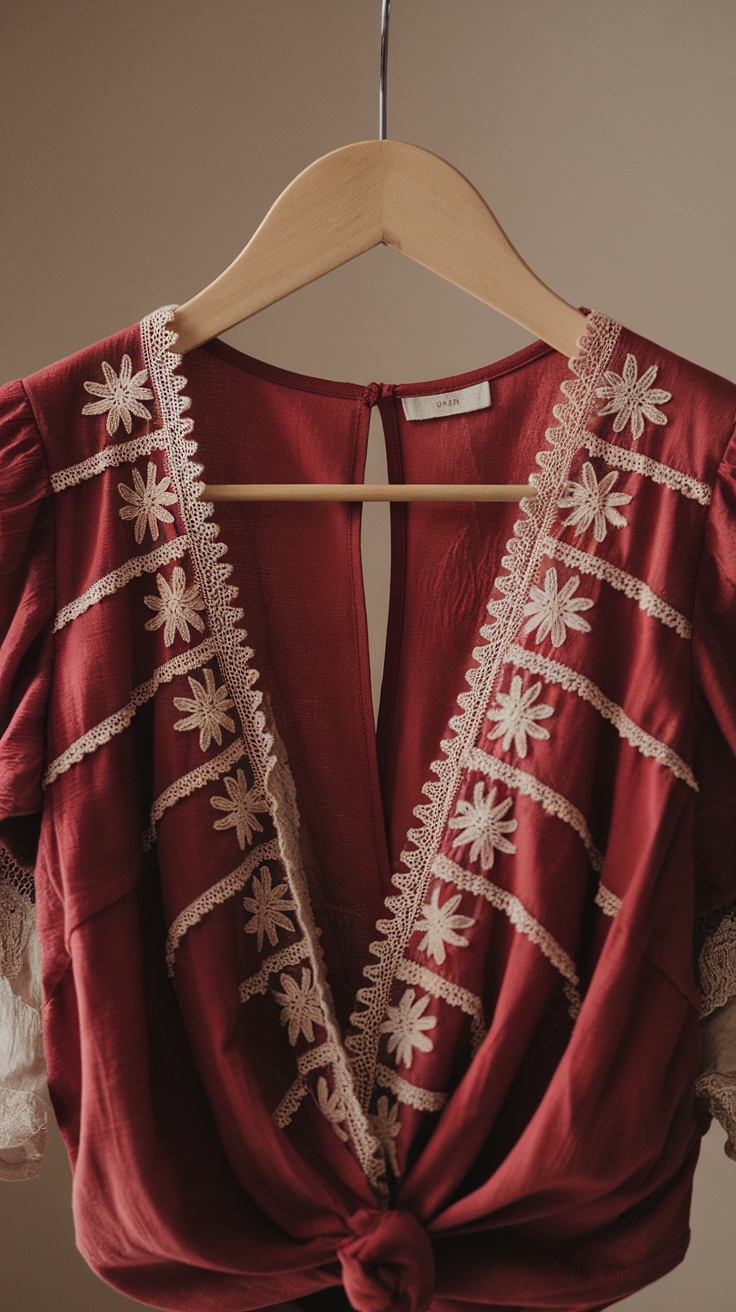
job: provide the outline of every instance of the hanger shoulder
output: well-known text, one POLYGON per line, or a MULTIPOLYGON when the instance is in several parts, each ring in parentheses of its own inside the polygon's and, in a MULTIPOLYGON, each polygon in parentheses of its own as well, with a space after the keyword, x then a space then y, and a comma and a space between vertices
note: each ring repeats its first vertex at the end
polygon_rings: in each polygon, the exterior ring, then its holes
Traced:
POLYGON ((171 326, 180 335, 174 349, 183 354, 382 242, 383 141, 369 141, 350 144, 322 156, 297 175, 278 197, 240 254, 216 279, 177 310, 171 326))
POLYGON ((176 310, 172 326, 178 337, 174 349, 182 355, 383 241, 491 306, 570 357, 577 352, 577 339, 586 328, 586 317, 541 282, 515 250, 484 199, 463 174, 438 155, 412 143, 379 139, 348 144, 319 158, 298 174, 278 197, 241 253, 213 282, 176 310))
POLYGON ((425 267, 489 305, 569 357, 577 354, 577 338, 586 330, 586 317, 542 282, 516 251, 484 198, 459 170, 440 156, 410 143, 391 140, 381 144, 387 146, 383 207, 383 240, 425 267))

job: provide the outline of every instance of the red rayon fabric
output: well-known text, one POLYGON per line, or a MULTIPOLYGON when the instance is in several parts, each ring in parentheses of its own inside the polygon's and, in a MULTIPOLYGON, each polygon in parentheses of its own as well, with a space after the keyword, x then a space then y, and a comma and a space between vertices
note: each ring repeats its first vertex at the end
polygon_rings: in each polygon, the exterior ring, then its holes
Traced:
POLYGON ((694 919, 736 900, 736 385, 593 311, 581 345, 582 372, 541 341, 487 367, 418 385, 335 383, 262 363, 218 340, 164 361, 172 306, 146 319, 0 390, 0 656, 0 839, 24 867, 33 861, 43 975, 43 1030, 50 1094, 72 1167, 76 1244, 93 1271, 132 1299, 180 1312, 340 1312, 480 1312, 602 1309, 670 1271, 687 1252, 693 1174, 709 1119, 692 1093, 702 1051, 692 940, 694 919), (381 408, 391 482, 541 482, 538 511, 512 503, 392 503, 390 617, 377 733, 373 730, 358 503, 212 503, 202 517, 201 482, 361 482, 372 406, 381 408), (491 407, 420 421, 407 419, 400 399, 458 389, 488 379, 491 407), (615 469, 605 488, 625 495, 585 514, 587 494, 615 469), (502 719, 524 688, 526 713, 502 719))

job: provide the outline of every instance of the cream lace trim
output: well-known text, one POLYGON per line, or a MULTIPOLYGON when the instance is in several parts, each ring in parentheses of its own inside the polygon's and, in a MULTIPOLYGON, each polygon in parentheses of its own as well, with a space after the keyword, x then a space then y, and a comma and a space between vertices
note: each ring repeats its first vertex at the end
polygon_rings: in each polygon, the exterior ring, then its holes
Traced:
POLYGON ((577 987, 580 982, 572 959, 550 932, 526 909, 518 897, 494 884, 486 878, 465 869, 440 852, 433 861, 432 872, 436 877, 485 899, 499 910, 506 914, 516 930, 526 935, 541 951, 565 980, 563 990, 571 1005, 570 1014, 574 1019, 580 1010, 581 1000, 577 987))
POLYGON ((298 920, 308 945, 317 995, 331 1046, 335 1085, 346 1108, 346 1122, 360 1167, 378 1195, 387 1196, 385 1152, 361 1104, 355 1097, 348 1055, 342 1044, 332 994, 325 973, 298 842, 299 817, 293 780, 277 729, 261 708, 263 690, 253 687, 260 674, 247 666, 254 652, 243 644, 247 631, 236 626, 245 612, 231 604, 237 591, 226 583, 234 566, 218 559, 228 548, 218 541, 219 527, 213 519, 214 503, 203 500, 202 465, 194 461, 198 443, 186 436, 193 430, 193 420, 182 417, 191 400, 182 393, 188 380, 178 373, 183 357, 167 349, 176 343, 176 334, 168 326, 176 307, 172 305, 156 310, 140 322, 141 340, 147 371, 158 400, 167 438, 167 452, 170 475, 181 508, 194 567, 217 640, 217 653, 223 678, 238 709, 255 783, 267 800, 298 920))
POLYGON ((308 1093, 308 1087, 303 1077, 299 1077, 290 1087, 275 1109, 272 1114, 274 1121, 280 1128, 284 1129, 288 1126, 301 1103, 308 1093))
POLYGON ((103 472, 107 469, 125 463, 131 463, 154 450, 165 448, 166 444, 165 430, 161 429, 156 431, 142 434, 131 440, 108 446, 81 461, 50 474, 50 482, 55 492, 60 492, 103 472))
POLYGON ((240 1001, 244 1003, 257 994, 262 994, 266 992, 271 975, 289 965, 294 965, 309 957, 309 945, 305 939, 301 939, 267 956, 258 971, 240 984, 239 989, 240 1001))
POLYGON ((141 837, 141 851, 147 851, 153 846, 157 836, 157 825, 164 813, 178 801, 184 799, 200 788, 224 774, 232 765, 242 757, 245 750, 245 743, 243 737, 237 737, 219 754, 176 779, 155 800, 149 812, 150 824, 141 837))
POLYGON ((77 739, 61 754, 50 763, 42 779, 42 785, 44 789, 65 771, 127 728, 139 708, 154 696, 158 688, 178 675, 201 665, 215 653, 214 639, 210 637, 195 647, 181 653, 155 669, 151 678, 132 690, 131 698, 127 705, 114 713, 77 739))
POLYGON ((175 918, 168 931, 165 957, 169 976, 173 978, 176 954, 180 944, 186 933, 195 926, 215 907, 225 902, 245 885, 259 863, 279 859, 278 842, 274 839, 256 846, 237 867, 222 879, 210 887, 185 907, 175 918))
POLYGON ((655 759, 675 774, 697 792, 699 788, 692 772, 687 764, 671 747, 649 734, 626 714, 620 705, 606 697, 598 686, 579 672, 568 666, 512 643, 504 659, 540 675, 548 681, 557 682, 568 691, 573 691, 588 702, 613 724, 620 735, 645 755, 655 759))
POLYGON ((623 901, 601 882, 596 893, 594 901, 607 916, 615 917, 618 913, 623 901))
POLYGON ((282 1129, 290 1123, 294 1113, 304 1098, 309 1092, 309 1087, 304 1077, 310 1071, 321 1068, 334 1067, 336 1056, 333 1042, 329 1039, 297 1056, 297 1067, 300 1073, 281 1100, 272 1114, 275 1121, 282 1129))
POLYGON ((695 1096, 703 1103, 710 1115, 716 1118, 726 1131, 728 1137, 724 1149, 727 1156, 736 1162, 736 1069, 720 1072, 708 1072, 699 1076, 694 1084, 695 1096))
POLYGON ((430 1090, 414 1085, 399 1075, 398 1072, 378 1062, 376 1069, 376 1084, 382 1087, 390 1089, 399 1101, 420 1111, 427 1112, 434 1112, 440 1110, 447 1101, 447 1093, 430 1090))
POLYGON ((418 985, 432 996, 446 1001, 449 1005, 460 1009, 469 1016, 471 1024, 471 1054, 475 1055, 485 1036, 486 1030, 481 999, 475 994, 451 980, 444 977, 412 959, 402 958, 397 964, 395 977, 406 983, 418 985))
POLYGON ((77 618, 93 605, 124 587, 134 578, 139 577, 146 572, 152 572, 172 560, 184 556, 188 545, 186 535, 173 538, 145 555, 131 557, 120 567, 99 578, 77 598, 60 609, 55 618, 52 632, 57 632, 68 623, 77 618))
POLYGON ((604 559, 581 550, 563 541, 548 536, 544 543, 545 551, 550 557, 559 559, 571 567, 596 576, 638 603, 638 607, 674 630, 683 638, 691 638, 692 626, 687 618, 667 603, 643 581, 604 559))
POLYGON ((465 755, 464 761, 468 768, 478 770, 491 777, 500 780, 538 803, 545 811, 570 825, 580 835, 591 864, 596 871, 602 868, 604 857, 594 844, 585 817, 567 798, 542 782, 529 772, 514 766, 504 759, 496 757, 477 747, 470 747, 465 755))
MULTIPOLYGON (((23 966, 28 946, 29 939, 35 928, 35 907, 29 896, 20 889, 16 883, 6 882, 0 869, 0 976, 10 980, 18 976, 23 966)), ((0 857, 5 849, 0 848, 0 857)))
POLYGON ((705 939, 698 958, 701 1000, 701 1019, 736 995, 736 919, 726 914, 721 920, 715 931, 705 939))
POLYGON ((433 863, 464 768, 469 748, 477 741, 485 710, 489 704, 507 643, 523 622, 529 579, 534 576, 543 552, 543 541, 549 534, 557 512, 556 501, 567 475, 574 452, 579 448, 586 418, 594 404, 595 388, 608 364, 622 328, 612 319, 593 310, 577 343, 580 352, 567 363, 573 377, 562 380, 561 391, 567 400, 552 407, 559 426, 545 430, 550 449, 539 450, 535 459, 540 469, 528 475, 537 492, 536 498, 520 500, 520 513, 500 566, 508 573, 497 576, 493 589, 503 595, 487 603, 495 623, 482 625, 479 635, 486 643, 473 649, 472 656, 479 663, 464 675, 471 689, 457 696, 461 712, 450 717, 449 726, 456 736, 439 744, 444 755, 429 766, 436 779, 424 783, 422 791, 432 800, 413 808, 420 825, 408 831, 407 840, 415 846, 402 852, 401 861, 407 870, 394 873, 391 880, 400 893, 386 896, 385 905, 392 919, 379 919, 376 928, 384 937, 369 944, 377 963, 365 965, 363 972, 371 984, 357 991, 356 1003, 363 1005, 349 1016, 354 1032, 346 1035, 346 1045, 351 1051, 358 1095, 364 1108, 370 1100, 378 1057, 379 1024, 385 1012, 390 986, 425 897, 433 863))
POLYGON ((591 455, 597 455, 610 465, 651 478, 656 483, 665 485, 672 490, 707 506, 712 498, 712 490, 707 484, 697 479, 637 451, 610 443, 586 430, 581 437, 580 444, 585 446, 591 455))

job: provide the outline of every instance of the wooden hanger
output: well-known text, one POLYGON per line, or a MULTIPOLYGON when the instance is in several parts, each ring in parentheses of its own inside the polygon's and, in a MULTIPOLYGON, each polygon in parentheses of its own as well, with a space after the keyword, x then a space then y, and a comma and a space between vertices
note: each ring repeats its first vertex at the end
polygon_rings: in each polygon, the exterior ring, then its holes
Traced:
MULTIPOLYGON (((513 247, 484 199, 461 172, 437 155, 412 143, 386 139, 385 86, 390 0, 382 0, 379 138, 350 144, 323 155, 296 176, 276 200, 241 253, 214 281, 176 310, 170 325, 178 336, 172 351, 182 355, 378 244, 389 245, 492 307, 570 358, 578 353, 578 339, 587 327, 587 317, 556 294, 537 277, 513 247)), ((532 484, 306 484, 205 484, 203 498, 211 500, 287 500, 508 501, 537 496, 532 484)))

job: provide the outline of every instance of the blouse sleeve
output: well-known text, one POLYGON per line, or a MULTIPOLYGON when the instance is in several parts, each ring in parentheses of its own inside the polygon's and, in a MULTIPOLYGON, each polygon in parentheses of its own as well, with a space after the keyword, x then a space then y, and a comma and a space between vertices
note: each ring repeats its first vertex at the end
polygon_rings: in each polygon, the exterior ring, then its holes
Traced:
POLYGON ((53 502, 43 447, 22 381, 16 379, 0 387, 0 1179, 10 1181, 29 1179, 38 1174, 45 1147, 50 1105, 41 1028, 42 982, 36 918, 34 874, 43 806, 42 778, 45 755, 47 708, 54 648, 55 580, 53 502))
POLYGON ((736 433, 734 429, 718 470, 707 515, 695 596, 693 627, 693 690, 696 719, 695 761, 699 790, 696 805, 694 838, 696 910, 693 943, 695 975, 700 989, 703 1057, 694 1092, 707 1113, 719 1120, 727 1135, 724 1152, 736 1162, 736 433))

